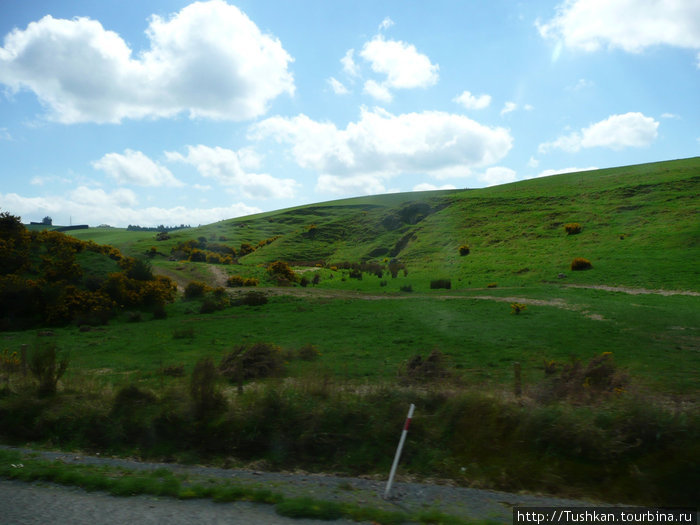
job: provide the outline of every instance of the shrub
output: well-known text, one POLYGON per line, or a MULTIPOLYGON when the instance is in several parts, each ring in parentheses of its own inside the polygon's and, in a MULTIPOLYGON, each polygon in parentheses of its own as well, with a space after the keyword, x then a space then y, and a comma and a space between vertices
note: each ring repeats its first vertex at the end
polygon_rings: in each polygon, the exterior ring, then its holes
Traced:
POLYGON ((578 223, 569 223, 564 225, 565 230, 568 236, 569 235, 574 235, 580 233, 582 230, 582 226, 578 223))
POLYGON ((431 280, 430 284, 430 288, 433 289, 451 289, 451 280, 449 279, 434 279, 436 280, 431 280))
POLYGON ((494 282, 487 284, 487 288, 494 288, 498 287, 498 284, 494 282))
POLYGON ((189 299, 198 298, 204 296, 205 292, 211 288, 205 283, 200 281, 192 281, 186 286, 185 291, 185 298, 189 299))
POLYGON ((575 358, 569 363, 560 365, 554 362, 545 363, 545 369, 546 381, 538 387, 537 396, 541 401, 554 401, 566 399, 579 402, 595 401, 603 397, 622 394, 629 381, 627 374, 616 366, 611 352, 605 352, 592 358, 587 365, 575 358))
POLYGON ((163 241, 168 240, 170 239, 170 235, 166 232, 158 232, 155 237, 157 241, 163 241))
POLYGON ((211 358, 203 358, 198 361, 194 367, 190 381, 190 394, 193 404, 195 415, 197 418, 201 418, 213 412, 225 407, 225 400, 220 392, 216 389, 216 382, 218 375, 216 366, 211 358))
POLYGON ((252 291, 247 293, 239 300, 239 304, 250 306, 261 306, 267 303, 268 301, 267 297, 264 293, 252 291))
POLYGON ((527 308, 526 304, 520 303, 512 303, 510 304, 511 308, 511 314, 517 315, 519 314, 527 308))
POLYGON ((320 352, 318 350, 313 344, 307 344, 297 350, 297 356, 298 358, 304 361, 311 361, 316 360, 320 356, 320 352))
POLYGON ((584 258, 579 257, 572 259, 571 266, 571 271, 578 271, 587 270, 592 268, 592 263, 588 260, 584 258))
POLYGON ((33 350, 28 358, 28 367, 31 372, 39 382, 38 389, 39 396, 48 396, 56 393, 57 383, 60 378, 66 371, 69 361, 68 356, 62 353, 55 343, 41 343, 34 346, 33 350))
POLYGON ((243 283, 243 286, 248 287, 254 287, 258 285, 259 284, 259 280, 255 278, 246 278, 243 283))
POLYGON ((283 368, 283 362, 280 348, 272 344, 259 342, 250 346, 242 345, 236 348, 223 358, 219 366, 219 370, 223 376, 233 382, 239 382, 243 380, 262 378, 268 377, 279 374, 283 368))
POLYGON ((303 276, 300 281, 300 285, 303 287, 307 287, 308 286, 310 282, 308 278, 305 276, 303 276))
POLYGON ((362 274, 361 270, 357 269, 351 269, 349 273, 349 277, 355 279, 362 280, 362 274))
POLYGON ((413 290, 412 285, 404 285, 400 287, 400 291, 405 292, 412 292, 413 290))
POLYGON ((321 279, 321 277, 319 273, 315 273, 312 279, 312 283, 313 285, 317 285, 320 283, 321 279))
POLYGON ((438 349, 434 349, 424 360, 421 355, 417 354, 410 359, 399 371, 399 375, 400 381, 404 383, 417 382, 427 382, 447 378, 450 374, 446 366, 445 357, 438 349))
POLYGON ((459 247, 459 252, 460 256, 465 256, 469 254, 470 253, 470 249, 468 245, 466 244, 464 244, 459 247))
POLYGON ((274 278, 281 280, 285 280, 290 282, 294 282, 297 280, 297 276, 287 262, 283 261, 276 261, 269 265, 267 269, 268 273, 274 278))
POLYGON ((244 286, 244 282, 245 282, 244 278, 239 275, 233 275, 228 278, 226 283, 228 287, 240 287, 244 286))

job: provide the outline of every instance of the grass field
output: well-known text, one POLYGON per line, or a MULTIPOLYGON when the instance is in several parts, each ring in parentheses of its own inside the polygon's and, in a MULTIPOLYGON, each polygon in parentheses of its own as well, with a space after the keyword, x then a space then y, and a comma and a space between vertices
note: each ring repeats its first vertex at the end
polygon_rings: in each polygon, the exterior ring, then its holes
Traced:
MULTIPOLYGON (((227 454, 268 461, 274 466, 309 466, 344 470, 382 468, 389 423, 401 419, 405 404, 416 398, 425 417, 415 437, 425 449, 407 460, 407 468, 420 477, 434 471, 464 484, 589 495, 617 494, 627 501, 657 502, 690 484, 698 462, 698 426, 696 414, 700 380, 700 215, 700 158, 554 176, 490 188, 386 195, 334 201, 228 220, 197 228, 172 231, 168 240, 157 241, 155 233, 101 227, 69 232, 77 238, 113 245, 130 256, 149 256, 154 271, 175 279, 182 290, 192 280, 221 286, 230 274, 257 278, 269 302, 260 306, 230 306, 212 313, 201 313, 202 299, 180 299, 166 307, 166 319, 152 320, 150 312, 123 312, 108 324, 81 331, 79 326, 0 333, 0 351, 11 352, 49 340, 70 353, 70 367, 60 383, 67 397, 62 401, 18 401, 0 396, 0 415, 17 422, 16 439, 92 445, 151 454, 181 454, 162 428, 191 433, 191 446, 204 456, 227 454), (216 365, 237 346, 258 342, 277 344, 285 361, 282 377, 246 382, 244 396, 237 396, 235 385, 219 381, 228 408, 205 424, 192 415, 188 399, 190 376, 202 358, 211 357, 216 365), (550 373, 604 356, 628 377, 625 386, 590 404, 569 400, 548 405, 539 398, 550 373), (134 404, 144 427, 130 438, 129 421, 124 421, 119 445, 87 428, 110 428, 120 392, 135 385, 160 406, 147 413, 134 404), (244 242, 258 248, 229 265, 173 260, 172 251, 180 242, 198 239, 202 247, 215 243, 239 249, 244 242), (398 379, 417 354, 424 358, 439 349, 450 378, 408 387, 398 379), (269 263, 289 260, 298 276, 317 277, 317 284, 281 286, 267 271, 269 263), (361 421, 359 434, 377 438, 372 446, 333 431, 333 424, 361 421), (343 262, 379 264, 381 275, 344 269, 343 262), (515 362, 522 366, 523 398, 513 396, 515 362), (590 260, 592 269, 573 272, 570 262, 579 256, 590 260), (314 360, 299 359, 299 349, 310 344, 319 352, 314 360), (65 420, 46 414, 29 424, 22 413, 62 413, 65 420), (431 280, 450 280, 450 289, 431 289, 431 280), (288 428, 276 427, 281 411, 289 411, 288 428), (183 367, 180 378, 163 373, 169 367, 183 367), (579 223, 581 233, 567 234, 568 223, 579 223), (148 441, 154 435, 164 435, 168 446, 148 441), (389 272, 389 262, 401 265, 394 278, 389 272), (463 441, 464 434, 474 435, 475 443, 463 441)), ((110 272, 111 261, 100 259, 92 271, 110 272)), ((234 299, 249 289, 228 289, 234 299)))

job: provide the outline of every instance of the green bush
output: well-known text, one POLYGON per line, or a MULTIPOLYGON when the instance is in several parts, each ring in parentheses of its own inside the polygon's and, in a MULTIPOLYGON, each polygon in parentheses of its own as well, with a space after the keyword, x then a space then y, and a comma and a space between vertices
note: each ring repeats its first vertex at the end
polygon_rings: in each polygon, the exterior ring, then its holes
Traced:
POLYGON ((564 225, 565 230, 568 236, 569 235, 574 235, 580 233, 582 230, 582 226, 578 223, 569 223, 564 225))
POLYGON ((39 396, 49 396, 56 393, 58 381, 65 372, 69 363, 69 359, 67 355, 62 352, 55 343, 37 343, 33 348, 28 358, 28 367, 31 372, 39 382, 38 389, 39 396))
POLYGON ((185 289, 185 298, 190 299, 199 298, 204 296, 204 295, 210 288, 206 283, 199 281, 192 281, 188 283, 185 289))
POLYGON ((223 396, 218 390, 216 384, 218 373, 216 366, 211 358, 202 358, 196 364, 193 370, 190 381, 190 394, 193 404, 195 416, 200 419, 224 408, 226 404, 223 396))
POLYGON ((579 257, 572 259, 571 266, 571 271, 581 271, 590 269, 593 267, 591 262, 587 259, 579 257))
POLYGON ((430 288, 433 289, 451 289, 451 280, 449 279, 434 279, 436 280, 431 280, 430 284, 430 288))
POLYGON ((278 375, 283 371, 283 362, 281 350, 278 346, 268 343, 259 342, 251 345, 240 345, 224 357, 219 365, 219 369, 223 376, 233 382, 238 382, 244 380, 262 378, 278 375))
POLYGON ((465 256, 469 254, 470 252, 470 247, 466 244, 464 244, 459 247, 459 252, 460 256, 465 256))

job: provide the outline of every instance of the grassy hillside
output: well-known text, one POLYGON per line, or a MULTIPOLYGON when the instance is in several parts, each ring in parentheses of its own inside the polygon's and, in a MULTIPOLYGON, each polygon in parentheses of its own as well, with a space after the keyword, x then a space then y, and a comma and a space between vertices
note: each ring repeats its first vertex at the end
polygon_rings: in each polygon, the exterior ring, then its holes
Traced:
MULTIPOLYGON (((71 236, 114 246, 135 259, 105 257, 112 248, 60 250, 62 236, 34 233, 25 239, 54 238, 58 250, 52 259, 75 262, 79 270, 68 280, 81 288, 81 297, 92 289, 121 307, 112 309, 105 325, 84 327, 78 320, 59 328, 4 332, 0 358, 0 435, 9 440, 196 461, 260 461, 271 467, 385 474, 408 402, 418 406, 401 469, 418 476, 445 477, 466 485, 515 490, 531 490, 649 504, 688 504, 694 499, 700 453, 697 371, 700 367, 700 277, 696 269, 700 248, 700 158, 554 176, 484 189, 384 195, 334 201, 239 218, 161 235, 110 228, 71 231, 71 236), (31 376, 22 374, 19 357, 23 344, 31 350, 54 346, 70 353, 70 364, 53 397, 37 397, 31 376), (126 301, 137 288, 144 301, 155 282, 150 269, 175 279, 184 292, 176 302, 126 301), (201 290, 200 297, 186 291, 193 280, 220 287, 231 274, 259 280, 257 288, 201 290), (297 278, 282 280, 267 272, 272 262, 290 261, 297 278), (273 377, 221 375, 235 366, 269 370, 275 365, 273 377), (591 270, 571 271, 571 261, 578 256, 591 260, 591 270), (450 280, 450 289, 431 289, 434 279, 450 280), (569 235, 564 225, 578 222, 581 232, 569 235)), ((28 267, 6 256, 15 277, 6 280, 9 292, 16 281, 31 285, 55 264, 36 265, 50 245, 36 244, 28 267)))
MULTIPOLYGON (((262 240, 271 242, 238 259, 238 265, 226 268, 228 272, 264 276, 258 268, 279 259, 310 266, 320 263, 326 266, 345 261, 371 261, 383 264, 394 258, 406 264, 413 286, 426 289, 430 278, 451 278, 454 288, 479 288, 495 282, 500 286, 520 286, 555 280, 563 273, 569 283, 611 285, 700 291, 700 280, 693 264, 700 254, 700 221, 697 196, 700 192, 700 157, 682 160, 560 175, 483 189, 394 194, 333 201, 234 219, 171 233, 168 241, 156 241, 153 233, 106 229, 79 230, 71 233, 76 237, 114 245, 129 255, 140 255, 155 247, 159 255, 153 259, 154 266, 164 265, 177 242, 200 238, 238 248, 245 242, 256 247, 262 240), (576 256, 591 260, 593 271, 570 272, 570 263, 576 256), (579 223, 583 230, 578 235, 567 235, 563 226, 568 223, 579 223), (460 257, 459 247, 468 244, 470 255, 460 257)), ((396 291, 398 281, 380 290, 377 281, 354 282, 351 288, 368 291, 396 291)), ((346 288, 351 285, 323 279, 321 287, 346 288)))

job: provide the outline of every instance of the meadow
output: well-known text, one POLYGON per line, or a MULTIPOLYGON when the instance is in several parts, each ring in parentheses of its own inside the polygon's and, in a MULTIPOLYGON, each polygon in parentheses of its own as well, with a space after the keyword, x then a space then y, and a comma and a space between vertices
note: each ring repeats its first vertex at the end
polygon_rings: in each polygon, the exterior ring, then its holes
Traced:
MULTIPOLYGON (((4 441, 241 466, 253 461, 268 467, 356 473, 385 473, 409 402, 419 406, 401 472, 421 479, 439 477, 468 486, 537 491, 635 503, 690 504, 700 468, 698 401, 700 282, 696 262, 700 253, 700 158, 684 160, 554 176, 490 188, 362 197, 266 213, 168 233, 101 228, 69 231, 73 238, 114 247, 178 284, 178 298, 157 312, 145 303, 120 308, 106 324, 77 322, 0 333, 2 355, 52 346, 71 357, 55 396, 37 397, 31 377, 6 366, 0 406, 4 441), (269 375, 243 376, 243 355, 256 344, 268 345, 269 375), (225 287, 231 275, 256 281, 257 286, 225 287), (224 378, 226 357, 232 355, 241 376, 224 378), (293 274, 271 271, 277 261, 286 261, 293 274), (575 257, 590 261, 590 269, 572 270, 575 257), (189 294, 191 283, 202 282, 203 294, 189 294), (245 303, 251 291, 265 299, 257 304, 245 303)), ((85 249, 74 256, 93 280, 120 268, 115 261, 85 249)))

